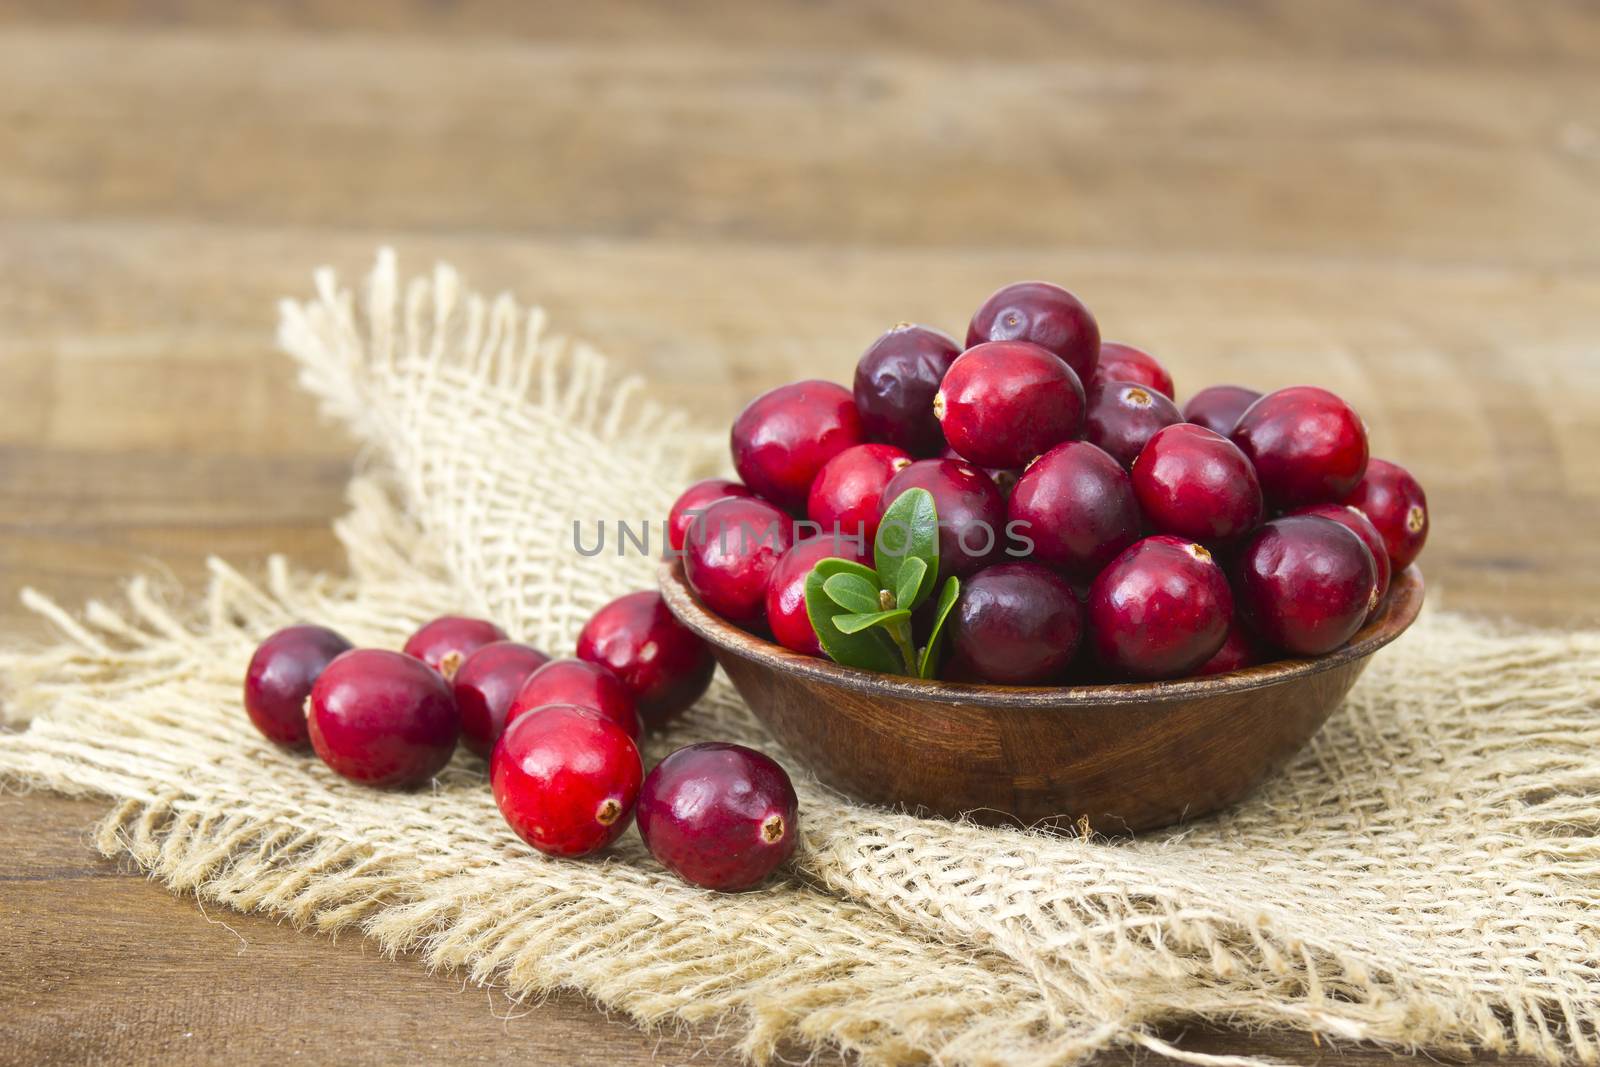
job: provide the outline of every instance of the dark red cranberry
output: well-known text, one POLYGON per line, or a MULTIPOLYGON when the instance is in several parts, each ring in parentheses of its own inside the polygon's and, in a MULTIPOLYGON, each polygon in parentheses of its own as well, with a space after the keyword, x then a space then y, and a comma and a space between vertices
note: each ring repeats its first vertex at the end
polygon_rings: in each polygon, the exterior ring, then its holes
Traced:
POLYGON ((1417 480, 1399 465, 1386 460, 1371 459, 1363 479, 1342 501, 1364 512, 1383 539, 1394 571, 1408 567, 1422 550, 1428 536, 1429 518, 1425 494, 1417 480))
POLYGON ((660 593, 650 590, 623 595, 604 606, 586 623, 577 640, 577 657, 611 671, 633 695, 640 716, 647 727, 657 728, 689 708, 707 691, 716 665, 710 646, 681 623, 671 613, 660 593))
POLYGON ((934 409, 949 445, 970 462, 993 468, 1019 468, 1058 443, 1077 436, 1083 427, 1084 395, 1080 382, 1068 366, 1043 348, 1024 342, 989 342, 966 350, 952 365, 934 399, 934 409))
POLYGON ((1266 662, 1268 657, 1259 643, 1242 621, 1235 617, 1230 626, 1224 643, 1212 657, 1195 670, 1195 674, 1203 676, 1227 673, 1266 662))
POLYGON ((606 847, 626 829, 637 801, 643 773, 638 747, 623 729, 587 708, 554 706, 513 719, 494 748, 490 761, 490 780, 493 796, 508 825, 526 842, 545 854, 567 857, 589 855, 606 847))
POLYGON ((1083 438, 1104 450, 1126 468, 1130 468, 1149 439, 1163 428, 1181 422, 1181 417, 1175 405, 1167 397, 1142 385, 1120 382, 1103 382, 1089 391, 1083 438))
POLYGON ((1280 507, 1341 500, 1359 484, 1369 460, 1366 428, 1355 411, 1335 394, 1317 387, 1301 386, 1278 390, 1261 398, 1241 415, 1230 436, 1253 462, 1267 500, 1280 507))
POLYGON ((766 596, 766 619, 774 638, 788 649, 819 657, 822 652, 809 619, 805 602, 805 580, 817 562, 830 557, 842 558, 870 566, 872 562, 871 543, 851 537, 836 537, 829 532, 796 543, 786 552, 770 576, 766 596))
POLYGON ((1140 536, 1141 518, 1128 473, 1107 453, 1085 441, 1059 444, 1031 464, 1019 479, 1007 503, 1011 529, 1033 541, 1033 557, 1062 568, 1081 580, 1088 580, 1140 536))
POLYGON ((808 497, 807 516, 826 533, 838 532, 847 536, 861 536, 870 544, 877 531, 883 490, 894 476, 913 461, 908 454, 896 446, 884 444, 865 444, 852 447, 837 455, 824 466, 813 483, 808 497))
POLYGON ((954 657, 978 680, 1005 685, 1033 685, 1047 683, 1061 676, 1074 661, 1083 633, 1082 608, 1067 581, 1041 563, 1015 562, 990 566, 965 580, 952 622, 952 648, 954 657))
POLYGON ((529 675, 550 661, 547 655, 527 645, 510 641, 501 641, 482 646, 463 661, 453 680, 453 690, 461 720, 461 741, 468 749, 483 758, 487 758, 504 727, 513 701, 529 675))
POLYGON ((712 504, 703 518, 704 543, 689 542, 685 559, 685 571, 688 582, 709 609, 740 626, 758 625, 762 620, 768 579, 774 567, 793 542, 792 518, 765 501, 750 499, 729 499, 712 504))
MULTIPOLYGON (((1003 496, 1009 496, 1022 472, 1018 469, 994 468, 982 468, 984 472, 1001 492, 1003 496)), ((947 444, 935 458, 954 460, 966 464, 970 462, 947 444)))
POLYGON ((326 667, 312 688, 308 706, 308 732, 315 751, 330 768, 347 779, 378 787, 411 787, 425 784, 448 763, 459 736, 459 716, 450 685, 439 672, 412 656, 380 649, 357 649, 342 654, 326 667))
POLYGON ((950 575, 966 575, 1000 557, 1007 546, 1005 498, 987 475, 972 465, 950 460, 923 460, 915 462, 897 474, 884 491, 883 503, 886 510, 904 492, 913 488, 924 488, 932 495, 939 522, 940 583, 950 575))
POLYGON ((762 497, 789 512, 803 512, 811 485, 822 465, 842 451, 865 440, 862 424, 850 392, 837 384, 818 380, 809 380, 778 387, 754 399, 734 421, 731 434, 732 459, 743 483, 762 497))
POLYGON ((1126 382, 1141 385, 1161 394, 1170 400, 1175 396, 1173 379, 1168 371, 1152 356, 1140 349, 1124 344, 1112 342, 1101 342, 1098 362, 1093 382, 1126 382))
POLYGON ((607 668, 581 659, 569 658, 551 661, 533 671, 524 681, 510 704, 505 721, 508 725, 524 715, 546 706, 562 705, 586 708, 619 726, 632 738, 640 737, 641 725, 634 696, 618 677, 607 668))
POLYGON ((935 456, 944 444, 944 437, 930 406, 946 371, 960 353, 962 348, 949 336, 934 329, 902 323, 880 336, 859 358, 854 377, 854 399, 868 437, 889 443, 918 456, 935 456))
POLYGON ((1182 414, 1185 421, 1203 426, 1223 436, 1230 435, 1239 418, 1262 394, 1256 391, 1233 385, 1214 385, 1202 389, 1189 399, 1182 408, 1182 414))
POLYGON ((1373 556, 1376 570, 1376 601, 1381 601, 1388 591, 1391 579, 1391 566, 1386 546, 1381 535, 1363 512, 1353 506, 1340 504, 1317 504, 1298 509, 1292 515, 1311 515, 1328 519, 1345 526, 1358 536, 1373 556))
POLYGON ((721 892, 738 892, 756 887, 793 854, 798 840, 798 801, 789 777, 780 765, 760 752, 735 744, 707 742, 684 747, 667 756, 650 772, 639 795, 638 824, 641 838, 658 862, 688 883, 721 892))
POLYGON ((331 661, 352 647, 351 642, 329 628, 313 625, 296 625, 282 629, 271 635, 258 646, 249 663, 244 681, 244 705, 251 722, 268 739, 285 747, 304 748, 309 742, 306 709, 306 701, 317 678, 331 661))
POLYGON ((1114 673, 1138 679, 1168 678, 1189 674, 1212 657, 1225 641, 1232 612, 1232 600, 1225 574, 1205 547, 1178 537, 1159 535, 1140 540, 1121 554, 1096 577, 1088 592, 1087 609, 1089 628, 1100 663, 1114 673))
POLYGON ((968 348, 986 341, 1019 340, 1039 345, 1064 360, 1082 381, 1087 381, 1097 366, 1100 347, 1099 329, 1088 309, 1070 292, 1056 285, 1038 281, 1016 283, 1003 287, 990 296, 974 315, 969 325, 966 340, 968 348))
POLYGON ((1140 453, 1132 469, 1132 484, 1145 517, 1157 531, 1193 540, 1222 544, 1255 528, 1264 518, 1264 499, 1252 465, 1237 446, 1221 435, 1191 423, 1176 423, 1157 432, 1140 453))
POLYGON ((1358 630, 1376 601, 1376 568, 1372 556, 1359 537, 1346 526, 1316 516, 1290 516, 1264 523, 1243 545, 1234 564, 1234 585, 1239 611, 1254 632, 1274 646, 1294 654, 1312 656, 1328 653, 1346 643, 1358 630))
POLYGON ((704 530, 694 529, 697 520, 711 504, 730 497, 752 498, 756 495, 741 483, 724 479, 706 479, 692 485, 681 494, 670 510, 667 522, 669 543, 673 550, 681 551, 692 531, 698 538, 704 530))
POLYGON ((461 616, 442 616, 431 621, 416 631, 403 645, 403 652, 422 661, 441 673, 447 680, 452 679, 466 657, 486 644, 507 639, 507 634, 498 626, 487 620, 461 616))

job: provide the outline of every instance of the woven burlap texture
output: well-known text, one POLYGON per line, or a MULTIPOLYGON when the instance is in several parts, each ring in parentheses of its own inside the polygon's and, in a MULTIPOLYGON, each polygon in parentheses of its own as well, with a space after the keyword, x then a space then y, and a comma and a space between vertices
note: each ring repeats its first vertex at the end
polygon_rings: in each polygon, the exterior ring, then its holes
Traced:
POLYGON ((1170 1049, 1157 1035, 1199 1020, 1425 1048, 1519 1050, 1554 1060, 1600 1061, 1600 633, 1520 633, 1433 611, 1375 660, 1342 709, 1294 762, 1233 812, 1131 841, 1084 840, 955 824, 854 805, 810 780, 763 732, 722 678, 693 712, 647 745, 647 761, 693 739, 733 739, 770 750, 797 772, 804 842, 790 873, 755 893, 719 897, 666 877, 632 833, 600 859, 562 862, 532 853, 498 819, 478 762, 460 755, 430 790, 376 793, 339 780, 314 759, 280 752, 253 732, 239 706, 239 680, 255 640, 291 620, 323 621, 358 642, 395 647, 416 624, 448 609, 485 613, 544 649, 567 653, 586 616, 612 596, 653 583, 653 560, 637 552, 584 557, 572 550, 573 523, 659 520, 681 485, 725 463, 721 439, 650 403, 643 383, 618 380, 595 352, 547 333, 542 313, 469 293, 448 267, 402 285, 390 254, 353 293, 320 271, 314 301, 283 304, 281 338, 311 391, 365 443, 366 458, 337 531, 349 554, 347 576, 298 574, 279 558, 251 577, 215 561, 206 596, 191 598, 136 578, 118 601, 70 614, 33 591, 24 596, 62 635, 54 646, 0 654, 5 716, 21 730, 0 736, 0 773, 9 784, 112 798, 97 844, 109 855, 128 855, 176 890, 324 930, 352 929, 520 997, 572 988, 647 1025, 691 1025, 729 1035, 754 1059, 837 1045, 869 1063, 1069 1064, 1112 1046, 1170 1049))

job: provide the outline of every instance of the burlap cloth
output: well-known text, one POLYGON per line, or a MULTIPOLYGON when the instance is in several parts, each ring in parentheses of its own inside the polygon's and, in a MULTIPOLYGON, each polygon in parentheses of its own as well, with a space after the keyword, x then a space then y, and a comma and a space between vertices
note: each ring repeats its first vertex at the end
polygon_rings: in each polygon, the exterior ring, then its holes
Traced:
MULTIPOLYGON (((7 719, 29 725, 0 739, 0 773, 8 782, 112 799, 97 842, 108 855, 127 854, 176 890, 327 931, 349 928, 520 996, 572 988, 645 1024, 717 1026, 757 1060, 782 1049, 842 1046, 868 1063, 1067 1064, 1114 1045, 1167 1049, 1155 1034, 1198 1020, 1428 1048, 1514 1049, 1554 1059, 1600 1060, 1600 633, 1518 633, 1434 611, 1376 659, 1343 708, 1293 764, 1231 813, 1119 843, 979 828, 854 806, 796 772, 804 840, 791 875, 750 894, 719 897, 664 876, 632 833, 595 861, 547 860, 520 843, 498 818, 479 763, 460 755, 431 791, 379 793, 338 780, 315 759, 284 754, 255 735, 240 707, 240 677, 255 640, 291 620, 324 621, 361 643, 396 646, 414 625, 449 608, 487 614, 544 649, 566 653, 588 613, 616 594, 653 584, 653 562, 637 554, 580 558, 571 548, 573 519, 658 519, 687 480, 726 463, 723 439, 651 404, 643 383, 618 380, 595 352, 546 334, 543 314, 468 293, 448 268, 401 286, 390 255, 354 294, 319 273, 315 302, 283 304, 281 338, 313 393, 366 443, 368 458, 337 531, 349 552, 348 577, 300 574, 274 558, 254 580, 217 561, 204 598, 183 599, 136 578, 117 607, 94 603, 74 617, 33 592, 25 598, 62 632, 58 645, 0 656, 7 719)), ((647 760, 694 739, 736 739, 781 754, 721 678, 698 708, 647 747, 647 760)))

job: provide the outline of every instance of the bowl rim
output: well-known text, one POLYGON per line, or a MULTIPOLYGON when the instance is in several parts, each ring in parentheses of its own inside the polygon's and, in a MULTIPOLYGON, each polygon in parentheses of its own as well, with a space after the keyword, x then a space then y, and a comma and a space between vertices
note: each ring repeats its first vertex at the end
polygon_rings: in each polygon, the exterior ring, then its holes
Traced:
POLYGON ((1251 691, 1318 674, 1371 655, 1403 633, 1418 617, 1424 598, 1424 581, 1415 563, 1394 576, 1380 610, 1345 645, 1321 657, 1283 659, 1223 674, 1146 682, 1063 686, 1008 686, 919 679, 844 666, 827 659, 796 652, 737 627, 705 607, 687 583, 680 559, 665 559, 658 565, 658 583, 669 610, 689 629, 722 650, 782 672, 859 693, 946 704, 1028 709, 1094 705, 1160 703, 1251 691))

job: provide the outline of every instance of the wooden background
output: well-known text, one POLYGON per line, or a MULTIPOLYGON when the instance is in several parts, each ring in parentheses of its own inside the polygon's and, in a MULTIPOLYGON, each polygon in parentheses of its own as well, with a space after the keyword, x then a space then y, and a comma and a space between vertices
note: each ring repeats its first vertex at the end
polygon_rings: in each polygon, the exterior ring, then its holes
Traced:
MULTIPOLYGON (((1378 454, 1403 459, 1429 486, 1435 525, 1424 565, 1436 603, 1549 626, 1600 622, 1600 5, 1579 2, 1083 4, 552 4, 306 0, 292 4, 0 2, 0 631, 21 638, 44 632, 15 605, 25 583, 76 604, 139 568, 196 577, 208 552, 246 563, 276 549, 312 566, 340 566, 326 520, 339 511, 351 444, 317 419, 272 345, 276 298, 307 293, 313 265, 363 271, 378 243, 393 242, 411 271, 448 257, 477 285, 543 301, 560 329, 585 336, 721 423, 754 391, 803 374, 845 378, 863 345, 900 318, 960 330, 972 308, 998 283, 1036 275, 1067 283, 1097 311, 1107 336, 1148 346, 1172 366, 1182 395, 1210 381, 1316 382, 1345 393, 1368 417, 1378 454)), ((567 997, 525 1008, 346 938, 335 943, 237 913, 209 914, 93 854, 84 839, 100 805, 13 794, 0 802, 0 1062, 385 1062, 403 1058, 611 1064, 680 1061, 727 1047, 715 1035, 644 1035, 567 997)), ((1184 1038, 1190 1048, 1334 1059, 1307 1040, 1206 1032, 1184 1038)), ((1387 1054, 1346 1049, 1345 1061, 1377 1062, 1387 1054)))

